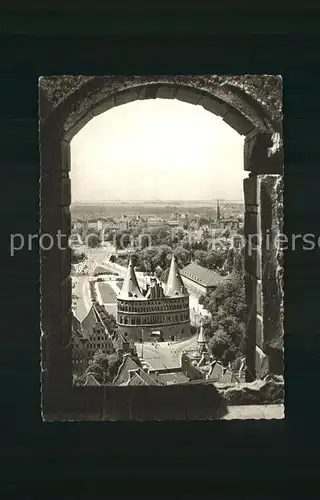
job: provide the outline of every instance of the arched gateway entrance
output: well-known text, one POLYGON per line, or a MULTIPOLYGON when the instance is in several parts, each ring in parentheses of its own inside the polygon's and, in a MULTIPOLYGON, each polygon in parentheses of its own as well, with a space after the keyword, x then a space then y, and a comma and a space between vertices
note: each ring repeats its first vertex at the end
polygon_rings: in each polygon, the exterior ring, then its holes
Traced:
MULTIPOLYGON (((282 229, 282 182, 283 168, 282 113, 282 89, 281 76, 252 76, 230 77, 209 76, 201 77, 175 76, 125 77, 58 76, 41 78, 39 84, 40 117, 41 183, 41 233, 70 235, 71 229, 70 213, 71 191, 69 174, 70 168, 70 140, 91 118, 113 107, 136 100, 162 98, 177 99, 200 106, 219 116, 245 138, 244 147, 244 169, 251 173, 244 181, 245 217, 245 236, 256 234, 261 235, 254 250, 247 247, 245 259, 246 278, 246 298, 249 310, 247 329, 247 381, 255 379, 255 346, 259 345, 269 358, 270 372, 282 373, 283 324, 282 252, 270 242, 282 229), (268 233, 268 246, 263 237, 268 233)), ((72 365, 70 344, 71 328, 71 262, 69 250, 61 250, 56 246, 52 250, 42 252, 41 259, 42 315, 43 369, 44 397, 52 402, 63 394, 68 398, 72 385, 72 365), (46 387, 50 387, 50 398, 46 396, 46 387)))

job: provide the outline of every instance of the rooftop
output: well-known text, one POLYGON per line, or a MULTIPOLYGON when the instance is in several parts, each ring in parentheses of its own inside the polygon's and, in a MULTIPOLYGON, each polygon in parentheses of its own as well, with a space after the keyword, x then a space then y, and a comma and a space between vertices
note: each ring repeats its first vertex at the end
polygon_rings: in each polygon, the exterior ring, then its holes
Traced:
POLYGON ((89 311, 87 315, 83 320, 81 324, 82 328, 82 333, 84 338, 88 338, 89 333, 92 329, 92 328, 96 326, 100 321, 97 315, 93 306, 92 306, 89 311))
POLYGON ((230 277, 226 276, 222 276, 216 272, 205 268, 197 264, 192 262, 180 271, 181 276, 192 280, 206 287, 213 287, 224 281, 230 277))
POLYGON ((130 355, 125 355, 122 363, 119 368, 118 373, 113 382, 116 385, 120 385, 125 384, 128 382, 129 378, 129 371, 139 369, 139 368, 138 364, 134 361, 130 355))

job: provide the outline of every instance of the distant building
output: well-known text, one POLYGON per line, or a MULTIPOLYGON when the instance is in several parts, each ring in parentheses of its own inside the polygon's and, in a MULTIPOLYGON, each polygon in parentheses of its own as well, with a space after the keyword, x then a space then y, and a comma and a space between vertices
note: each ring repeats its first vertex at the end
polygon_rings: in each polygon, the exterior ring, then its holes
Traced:
POLYGON ((177 227, 181 226, 181 223, 177 220, 168 220, 167 223, 168 226, 173 227, 177 227))
POLYGON ((73 369, 73 373, 76 375, 81 376, 87 368, 89 359, 88 354, 86 347, 86 341, 83 337, 82 332, 82 327, 80 322, 73 314, 72 319, 72 332, 71 341, 72 349, 73 369))
POLYGON ((165 290, 163 289, 162 284, 156 277, 151 277, 150 284, 145 295, 140 289, 135 272, 133 268, 131 260, 128 267, 127 274, 120 293, 117 299, 117 324, 120 332, 135 341, 144 340, 151 340, 156 338, 160 340, 167 340, 172 337, 177 338, 182 338, 190 336, 190 323, 189 296, 186 288, 181 278, 177 262, 173 256, 165 290))
POLYGON ((239 220, 231 219, 220 219, 218 222, 217 227, 221 229, 227 229, 234 230, 238 230, 240 226, 240 224, 239 220))
POLYGON ((73 314, 72 321, 72 342, 73 364, 74 373, 80 375, 85 371, 88 366, 89 361, 98 350, 101 350, 107 352, 113 351, 113 345, 111 340, 107 334, 104 326, 100 321, 93 305, 89 312, 81 323, 73 314))
POLYGON ((113 345, 105 330, 104 326, 101 322, 95 310, 94 306, 92 306, 89 312, 82 322, 81 324, 82 328, 82 333, 83 337, 86 341, 86 346, 89 358, 89 359, 99 350, 108 352, 113 350, 113 345))
POLYGON ((85 224, 83 220, 79 219, 76 219, 72 224, 72 229, 81 229, 84 225, 85 224))
POLYGON ((205 268, 197 264, 192 262, 181 270, 181 275, 183 282, 189 293, 199 298, 203 295, 205 296, 212 291, 216 289, 219 284, 230 278, 227 276, 222 276, 214 271, 205 268))
POLYGON ((124 354, 122 363, 120 366, 117 374, 113 381, 113 384, 118 386, 137 385, 159 385, 159 383, 152 378, 132 357, 130 354, 124 354))

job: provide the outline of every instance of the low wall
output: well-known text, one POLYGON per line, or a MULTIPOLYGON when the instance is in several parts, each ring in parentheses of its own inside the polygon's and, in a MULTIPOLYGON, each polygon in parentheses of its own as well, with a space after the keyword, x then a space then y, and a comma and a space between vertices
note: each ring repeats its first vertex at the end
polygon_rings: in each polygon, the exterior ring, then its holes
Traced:
POLYGON ((224 399, 227 405, 252 405, 275 404, 282 404, 284 400, 284 380, 280 377, 267 380, 257 380, 251 383, 227 384, 222 384, 216 383, 214 384, 218 391, 224 399))
POLYGON ((183 373, 192 380, 204 379, 205 375, 195 366, 191 363, 191 360, 188 355, 184 353, 181 358, 181 368, 183 373))

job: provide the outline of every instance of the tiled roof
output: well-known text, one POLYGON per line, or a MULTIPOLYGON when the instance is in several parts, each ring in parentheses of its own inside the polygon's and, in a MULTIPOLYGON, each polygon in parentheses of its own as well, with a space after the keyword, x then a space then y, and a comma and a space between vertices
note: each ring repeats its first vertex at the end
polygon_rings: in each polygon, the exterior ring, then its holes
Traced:
POLYGON ((146 386, 147 385, 158 385, 156 381, 146 372, 142 369, 140 367, 138 374, 141 379, 142 379, 146 386))
POLYGON ((184 296, 188 295, 181 277, 178 264, 173 254, 172 258, 168 277, 166 287, 166 295, 170 297, 179 296, 184 296))
POLYGON ((82 336, 82 328, 81 323, 76 317, 73 313, 72 315, 72 334, 78 336, 82 336))
POLYGON ((208 287, 216 286, 227 279, 229 279, 228 276, 223 276, 211 270, 209 270, 195 263, 191 263, 181 270, 181 276, 189 279, 198 283, 203 286, 208 287))
POLYGON ((100 386, 100 385, 92 374, 88 374, 86 381, 84 385, 86 386, 90 385, 88 386, 100 386))
POLYGON ((129 386, 134 385, 160 385, 155 381, 156 380, 152 377, 142 369, 140 368, 139 368, 133 371, 135 372, 131 374, 131 378, 130 375, 127 384, 129 386))
POLYGON ((132 359, 130 355, 125 355, 124 358, 123 363, 120 365, 118 373, 113 382, 116 385, 120 385, 127 382, 129 378, 129 370, 133 370, 139 368, 138 364, 132 359))
POLYGON ((145 299, 140 289, 136 276, 132 263, 131 258, 128 266, 126 278, 124 280, 119 297, 121 299, 145 299))
POLYGON ((139 375, 138 373, 135 373, 132 377, 128 382, 126 385, 131 386, 136 386, 147 385, 144 381, 139 375))
POLYGON ((86 317, 84 319, 81 324, 82 328, 82 333, 84 338, 88 338, 89 334, 89 333, 92 329, 94 327, 100 322, 96 314, 93 306, 92 306, 86 317))

